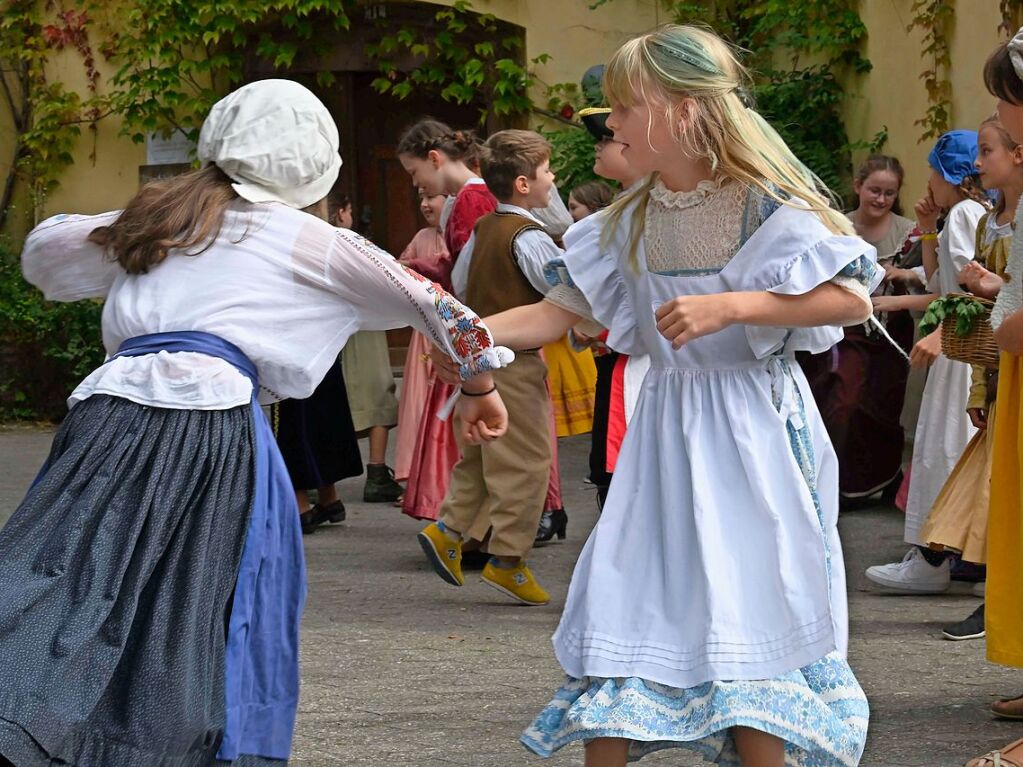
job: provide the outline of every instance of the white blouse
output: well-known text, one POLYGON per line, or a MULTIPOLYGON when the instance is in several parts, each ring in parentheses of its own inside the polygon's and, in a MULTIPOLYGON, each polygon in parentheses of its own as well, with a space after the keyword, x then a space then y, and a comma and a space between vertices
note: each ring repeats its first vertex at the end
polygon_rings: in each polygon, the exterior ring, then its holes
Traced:
MULTIPOLYGON (((104 347, 112 355, 124 340, 140 335, 176 331, 204 331, 236 344, 258 368, 261 402, 310 396, 352 333, 366 329, 387 329, 412 325, 463 362, 463 377, 507 364, 514 355, 494 346, 489 332, 476 315, 440 289, 352 231, 337 228, 309 214, 275 203, 254 204, 238 199, 226 213, 223 228, 210 247, 197 256, 175 251, 146 274, 131 275, 104 257, 103 249, 85 239, 95 227, 113 223, 119 212, 90 216, 54 216, 29 233, 21 260, 25 277, 51 300, 106 299, 102 323, 104 347)), ((111 359, 87 377, 70 396, 69 407, 97 392, 123 397, 142 404, 167 408, 223 409, 249 403, 252 393, 250 382, 228 362, 198 353, 165 353, 111 359)))

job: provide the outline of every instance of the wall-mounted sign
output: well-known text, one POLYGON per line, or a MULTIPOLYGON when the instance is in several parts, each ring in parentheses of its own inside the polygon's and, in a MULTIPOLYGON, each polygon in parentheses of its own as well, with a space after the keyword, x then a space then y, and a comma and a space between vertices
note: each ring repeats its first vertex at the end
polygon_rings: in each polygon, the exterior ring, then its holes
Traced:
POLYGON ((161 133, 150 133, 146 138, 147 165, 171 165, 185 163, 191 163, 195 157, 195 144, 191 141, 181 131, 177 131, 165 138, 161 133))

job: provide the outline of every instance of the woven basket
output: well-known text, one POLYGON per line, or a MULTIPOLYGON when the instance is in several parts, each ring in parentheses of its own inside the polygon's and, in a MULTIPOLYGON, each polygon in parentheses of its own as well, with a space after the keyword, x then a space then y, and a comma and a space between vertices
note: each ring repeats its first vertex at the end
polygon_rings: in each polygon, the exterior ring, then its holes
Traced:
MULTIPOLYGON (((942 352, 950 359, 989 368, 998 368, 1000 354, 994 338, 990 320, 990 310, 993 305, 992 301, 974 296, 969 296, 988 308, 987 315, 976 320, 970 332, 965 336, 959 336, 956 332, 956 315, 946 316, 941 325, 941 338, 942 352)), ((969 294, 951 293, 950 296, 964 296, 969 294)))

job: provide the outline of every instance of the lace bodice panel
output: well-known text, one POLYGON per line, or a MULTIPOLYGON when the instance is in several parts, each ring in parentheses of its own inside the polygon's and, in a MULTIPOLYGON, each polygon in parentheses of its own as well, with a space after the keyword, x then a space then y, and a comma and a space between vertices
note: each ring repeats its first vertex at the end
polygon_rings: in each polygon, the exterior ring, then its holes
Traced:
POLYGON ((684 192, 672 192, 658 181, 650 193, 645 219, 645 239, 647 268, 652 272, 675 274, 693 272, 712 272, 722 269, 740 248, 743 234, 743 226, 749 191, 743 184, 733 182, 701 181, 695 190, 684 192))

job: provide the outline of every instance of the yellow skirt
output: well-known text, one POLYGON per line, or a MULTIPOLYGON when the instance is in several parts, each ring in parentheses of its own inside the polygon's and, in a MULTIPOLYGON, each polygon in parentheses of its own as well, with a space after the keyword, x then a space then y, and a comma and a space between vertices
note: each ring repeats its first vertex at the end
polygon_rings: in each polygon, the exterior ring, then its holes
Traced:
POLYGON ((996 408, 994 404, 989 408, 988 428, 979 430, 968 444, 934 503, 920 536, 933 548, 953 550, 960 553, 963 560, 983 565, 987 558, 987 539, 996 408))
POLYGON ((570 345, 566 336, 558 341, 543 347, 543 353, 547 366, 555 419, 557 437, 562 437, 591 432, 592 427, 596 378, 596 370, 591 351, 575 352, 570 345))
POLYGON ((1023 402, 1023 358, 1003 353, 1000 362, 992 464, 985 618, 988 659, 993 662, 1023 668, 1023 534, 1023 488, 1021 468, 1023 431, 1020 427, 1020 409, 1023 402))

